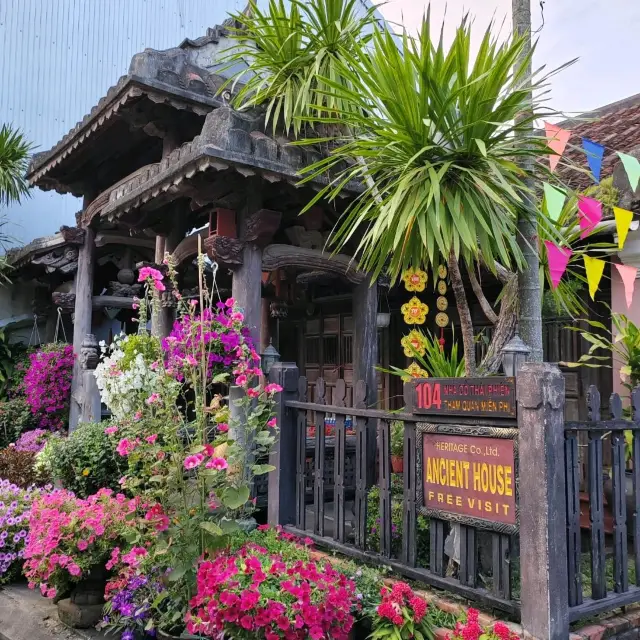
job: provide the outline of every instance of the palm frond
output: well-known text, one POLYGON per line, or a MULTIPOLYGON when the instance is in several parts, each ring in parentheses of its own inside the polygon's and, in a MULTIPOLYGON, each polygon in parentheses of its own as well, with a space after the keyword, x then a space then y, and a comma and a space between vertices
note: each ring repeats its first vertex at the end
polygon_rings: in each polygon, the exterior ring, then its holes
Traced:
POLYGON ((27 170, 29 154, 31 150, 31 146, 26 140, 21 132, 4 124, 0 129, 0 205, 7 205, 13 202, 19 202, 22 197, 28 195, 28 185, 25 175, 27 170))

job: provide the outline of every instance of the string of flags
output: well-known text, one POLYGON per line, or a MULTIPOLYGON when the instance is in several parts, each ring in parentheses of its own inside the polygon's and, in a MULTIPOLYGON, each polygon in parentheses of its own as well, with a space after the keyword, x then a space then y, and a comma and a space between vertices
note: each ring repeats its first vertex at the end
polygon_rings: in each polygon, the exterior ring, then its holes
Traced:
MULTIPOLYGON (((580 195, 578 199, 578 221, 581 232, 579 238, 584 239, 593 232, 603 218, 602 203, 593 198, 580 195)), ((570 248, 557 246, 554 242, 548 240, 544 241, 546 247, 552 287, 557 288, 573 254, 570 248)), ((555 171, 573 132, 550 123, 545 123, 545 132, 548 146, 554 152, 549 155, 550 171, 555 171)), ((605 146, 583 136, 582 147, 585 152, 590 171, 596 183, 600 182, 605 146)), ((567 192, 547 183, 543 183, 544 200, 547 213, 554 222, 559 219, 567 198, 567 192)), ((583 259, 590 296, 594 299, 604 272, 606 264, 605 260, 584 255, 583 259)), ((614 206, 613 211, 618 238, 618 249, 623 249, 633 218, 633 212, 614 206)), ((632 266, 614 263, 624 287, 627 306, 631 307, 638 269, 632 266)), ((640 182, 640 161, 631 155, 620 152, 616 152, 622 163, 633 192, 637 189, 640 182)))

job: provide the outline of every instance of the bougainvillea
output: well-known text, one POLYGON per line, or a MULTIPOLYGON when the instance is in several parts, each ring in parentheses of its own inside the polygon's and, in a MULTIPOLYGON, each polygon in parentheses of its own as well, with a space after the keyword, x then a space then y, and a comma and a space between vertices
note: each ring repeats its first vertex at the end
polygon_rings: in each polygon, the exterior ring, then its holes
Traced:
POLYGON ((224 636, 240 639, 255 639, 274 640, 282 638, 324 640, 347 640, 354 621, 350 610, 356 598, 354 583, 328 563, 322 566, 313 562, 298 561, 287 563, 257 545, 249 544, 235 554, 222 554, 200 564, 197 579, 197 593, 190 603, 191 608, 186 618, 188 632, 215 638, 224 636))
POLYGON ((457 623, 454 630, 453 634, 447 635, 447 640, 519 640, 519 635, 511 630, 507 625, 502 622, 495 622, 492 627, 484 629, 480 626, 479 619, 479 612, 473 608, 469 608, 466 615, 466 621, 457 623))
POLYGON ((74 359, 73 346, 66 344, 54 344, 45 346, 29 356, 30 362, 29 367, 23 381, 23 386, 26 399, 32 413, 37 419, 38 427, 46 429, 56 430, 64 427, 68 415, 74 359))
POLYGON ((418 637, 429 639, 434 637, 431 623, 427 615, 428 605, 426 601, 414 593, 410 586, 402 582, 396 582, 392 588, 384 587, 381 593, 383 599, 377 608, 373 623, 374 637, 379 638, 392 638, 406 640, 418 637))
POLYGON ((27 451, 37 453, 44 448, 51 433, 50 431, 42 429, 35 429, 35 430, 24 432, 16 442, 15 445, 16 450, 21 451, 27 451))
POLYGON ((22 489, 6 480, 0 481, 0 583, 8 581, 16 577, 22 562, 26 540, 28 535, 28 525, 31 506, 34 499, 40 494, 40 490, 34 488, 22 489))
POLYGON ((47 597, 54 597, 58 591, 67 591, 73 582, 77 582, 92 569, 106 566, 115 550, 134 529, 135 520, 132 516, 137 510, 140 502, 136 499, 128 499, 122 494, 114 495, 111 490, 101 489, 98 493, 85 500, 78 499, 70 491, 56 490, 38 497, 33 503, 30 513, 29 524, 30 530, 24 554, 24 572, 32 589, 38 586, 47 597))

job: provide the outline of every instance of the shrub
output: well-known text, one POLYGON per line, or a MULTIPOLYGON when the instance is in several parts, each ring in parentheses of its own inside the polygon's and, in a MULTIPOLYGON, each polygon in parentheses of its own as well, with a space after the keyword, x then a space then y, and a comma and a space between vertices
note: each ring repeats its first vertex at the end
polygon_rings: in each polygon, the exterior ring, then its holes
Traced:
POLYGON ((495 622, 492 627, 484 629, 480 626, 478 619, 479 615, 477 610, 469 608, 467 612, 465 621, 457 623, 452 634, 448 636, 449 640, 519 640, 519 635, 513 632, 503 622, 495 622))
POLYGON ((432 640, 434 637, 432 625, 427 615, 428 605, 424 599, 414 594, 410 586, 402 582, 396 582, 392 588, 385 587, 382 593, 382 601, 378 607, 373 622, 373 636, 377 639, 389 638, 395 640, 409 640, 415 638, 419 640, 432 640))
POLYGON ((14 442, 20 437, 21 433, 30 429, 36 424, 36 420, 31 412, 28 404, 23 396, 17 396, 6 401, 0 402, 0 446, 5 447, 14 442))
POLYGON ((80 424, 68 437, 58 439, 47 453, 53 477, 61 482, 64 487, 74 492, 78 497, 85 498, 104 487, 115 490, 119 488, 118 480, 128 471, 127 459, 117 454, 115 449, 117 441, 105 434, 106 424, 101 423, 80 424))
POLYGON ((0 583, 6 583, 16 578, 20 572, 26 539, 28 534, 28 523, 30 510, 33 500, 40 494, 38 489, 29 489, 25 490, 11 483, 7 479, 0 481, 0 583))
POLYGON ((281 637, 318 640, 328 638, 335 640, 347 640, 354 621, 351 609, 355 599, 355 584, 328 563, 322 567, 314 562, 285 562, 255 545, 249 544, 235 554, 221 554, 210 560, 202 562, 198 569, 198 589, 186 618, 188 632, 213 638, 232 637, 240 640, 258 639, 275 640, 281 637))
POLYGON ((121 561, 132 566, 136 565, 138 557, 146 555, 146 549, 134 548, 120 558, 120 544, 124 544, 126 538, 136 535, 136 515, 139 503, 136 499, 128 500, 121 494, 114 496, 112 491, 104 489, 85 500, 79 499, 66 490, 55 490, 34 500, 29 519, 30 530, 24 554, 24 573, 28 580, 30 588, 40 587, 41 592, 52 599, 58 592, 67 593, 72 585, 87 576, 91 570, 104 567, 108 570, 121 561))
POLYGON ((29 451, 19 451, 14 447, 8 447, 0 451, 0 477, 5 479, 21 488, 27 488, 34 485, 41 485, 46 484, 49 479, 47 475, 35 467, 35 461, 36 453, 29 451))
POLYGON ((15 443, 15 449, 19 451, 29 451, 35 453, 40 452, 45 446, 51 434, 49 430, 36 429, 23 433, 15 443))

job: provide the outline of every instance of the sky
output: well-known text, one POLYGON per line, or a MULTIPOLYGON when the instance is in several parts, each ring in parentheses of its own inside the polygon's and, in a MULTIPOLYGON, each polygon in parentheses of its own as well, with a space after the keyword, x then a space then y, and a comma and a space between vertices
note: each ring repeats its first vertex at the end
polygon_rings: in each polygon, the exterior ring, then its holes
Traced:
MULTIPOLYGON (((569 117, 595 109, 640 92, 640 0, 546 0, 542 11, 538 0, 531 0, 533 29, 539 39, 534 58, 534 67, 545 65, 548 70, 552 70, 577 57, 577 62, 553 78, 549 106, 569 117)), ((439 26, 443 21, 446 7, 445 35, 451 35, 466 10, 474 19, 474 30, 481 36, 492 20, 507 34, 511 27, 511 0, 442 0, 431 4, 432 23, 439 26)), ((403 24, 409 30, 417 29, 428 4, 428 0, 390 0, 379 8, 387 20, 403 24)))

